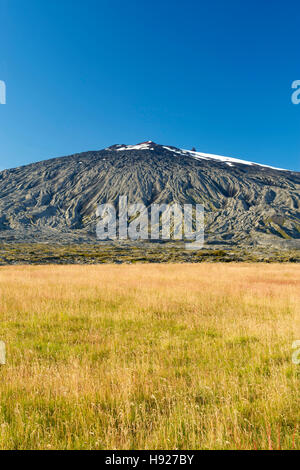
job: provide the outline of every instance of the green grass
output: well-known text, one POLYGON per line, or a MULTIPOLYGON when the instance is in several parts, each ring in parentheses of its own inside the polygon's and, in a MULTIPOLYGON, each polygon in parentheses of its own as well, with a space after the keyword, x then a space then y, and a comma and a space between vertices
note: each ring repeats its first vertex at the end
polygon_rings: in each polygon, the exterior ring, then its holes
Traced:
POLYGON ((0 267, 0 303, 1 339, 7 344, 7 365, 0 367, 0 449, 300 449, 299 419, 300 415, 300 368, 292 363, 292 342, 300 337, 299 293, 300 273, 298 265, 260 264, 201 264, 194 265, 70 266, 0 267))

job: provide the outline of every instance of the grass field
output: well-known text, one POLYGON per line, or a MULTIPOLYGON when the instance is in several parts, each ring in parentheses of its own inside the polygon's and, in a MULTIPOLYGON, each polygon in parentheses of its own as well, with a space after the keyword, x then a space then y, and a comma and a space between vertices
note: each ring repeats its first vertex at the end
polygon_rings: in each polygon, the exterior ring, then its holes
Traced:
POLYGON ((300 367, 292 363, 292 342, 300 338, 300 266, 291 264, 225 264, 201 263, 201 264, 69 266, 13 266, 0 268, 0 337, 7 345, 7 364, 0 367, 0 449, 290 449, 300 449, 300 367))

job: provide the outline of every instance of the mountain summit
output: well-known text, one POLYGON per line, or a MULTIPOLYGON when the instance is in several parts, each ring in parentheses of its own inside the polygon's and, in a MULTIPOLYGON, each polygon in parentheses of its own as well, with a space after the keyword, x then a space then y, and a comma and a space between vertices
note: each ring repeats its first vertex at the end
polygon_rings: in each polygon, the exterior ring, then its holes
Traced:
POLYGON ((297 246, 300 241, 300 173, 276 168, 238 159, 181 149, 147 141, 134 145, 117 144, 100 151, 92 151, 44 161, 0 172, 0 240, 69 242, 95 241, 96 208, 99 203, 113 202, 117 207, 119 196, 127 195, 129 203, 142 202, 147 206, 153 203, 201 203, 205 206, 206 242, 212 245, 239 245, 272 244, 297 246))
POLYGON ((276 170, 289 171, 280 168, 276 168, 268 165, 264 165, 256 163, 234 158, 211 154, 198 152, 194 150, 188 150, 180 149, 175 147, 159 145, 152 141, 148 141, 133 145, 118 144, 107 148, 106 150, 124 151, 135 150, 149 150, 156 151, 160 150, 165 149, 178 154, 185 156, 190 156, 197 159, 205 159, 207 160, 212 159, 212 160, 224 162, 232 166, 237 163, 241 164, 250 165, 256 165, 271 168, 276 170))

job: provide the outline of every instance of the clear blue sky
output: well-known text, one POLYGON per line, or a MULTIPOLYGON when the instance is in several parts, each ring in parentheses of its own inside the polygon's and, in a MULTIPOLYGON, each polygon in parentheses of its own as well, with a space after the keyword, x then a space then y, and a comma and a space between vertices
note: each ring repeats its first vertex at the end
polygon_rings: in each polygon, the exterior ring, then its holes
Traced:
POLYGON ((300 107, 291 103, 291 83, 300 78, 300 4, 299 0, 216 0, 212 1, 186 0, 0 0, 1 29, 0 80, 5 80, 7 87, 7 105, 0 105, 0 168, 8 168, 56 156, 66 155, 82 151, 100 149, 116 143, 133 143, 149 140, 185 148, 195 147, 200 151, 236 157, 300 171, 300 107))

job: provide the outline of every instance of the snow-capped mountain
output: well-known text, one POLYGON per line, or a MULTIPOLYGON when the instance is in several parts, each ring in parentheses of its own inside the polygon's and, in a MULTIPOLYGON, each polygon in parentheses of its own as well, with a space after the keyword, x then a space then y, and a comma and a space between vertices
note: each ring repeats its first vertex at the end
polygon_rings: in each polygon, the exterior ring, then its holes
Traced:
POLYGON ((101 203, 111 202, 118 206, 119 195, 127 195, 129 203, 142 202, 147 206, 153 203, 201 203, 205 205, 206 243, 227 245, 265 243, 297 243, 300 239, 300 173, 259 164, 238 159, 176 148, 148 141, 134 145, 115 145, 99 151, 92 151, 44 161, 26 166, 0 172, 0 240, 10 240, 95 241, 96 206, 101 203))
MULTIPOLYGON (((212 154, 204 153, 191 150, 179 149, 175 147, 161 146, 165 149, 183 156, 190 156, 197 159, 204 159, 208 160, 210 159, 227 163, 229 166, 233 166, 235 164, 256 165, 273 169, 278 170, 289 171, 283 169, 244 160, 240 159, 212 154)), ((154 151, 159 146, 152 141, 147 141, 142 143, 134 145, 116 145, 107 149, 119 151, 138 150, 150 150, 154 151)))

